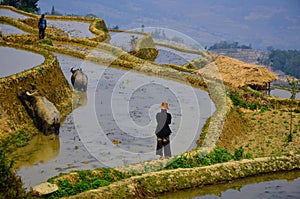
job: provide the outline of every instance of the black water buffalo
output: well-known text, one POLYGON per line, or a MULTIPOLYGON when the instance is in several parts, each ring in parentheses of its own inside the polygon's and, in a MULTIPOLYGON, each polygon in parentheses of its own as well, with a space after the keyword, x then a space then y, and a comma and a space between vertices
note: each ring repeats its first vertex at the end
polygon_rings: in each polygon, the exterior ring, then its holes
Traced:
POLYGON ((87 89, 88 79, 87 75, 83 73, 81 68, 79 69, 74 69, 76 70, 72 69, 75 67, 71 68, 70 72, 72 72, 71 81, 74 88, 75 89, 81 91, 86 91, 87 89))
POLYGON ((46 98, 42 96, 37 96, 37 91, 33 92, 29 91, 24 91, 26 92, 19 92, 18 95, 21 100, 25 103, 26 100, 30 103, 30 107, 34 110, 32 110, 32 114, 36 122, 37 127, 46 135, 48 134, 48 130, 52 127, 54 127, 54 131, 57 135, 59 134, 60 122, 60 113, 52 102, 51 102, 46 98))

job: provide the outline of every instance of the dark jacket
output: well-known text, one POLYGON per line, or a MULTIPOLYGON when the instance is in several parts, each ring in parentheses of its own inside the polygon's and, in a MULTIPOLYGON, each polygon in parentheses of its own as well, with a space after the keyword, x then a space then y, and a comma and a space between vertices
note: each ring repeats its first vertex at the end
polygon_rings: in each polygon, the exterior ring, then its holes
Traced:
POLYGON ((167 113, 167 110, 161 109, 161 112, 157 113, 156 115, 157 125, 155 133, 156 133, 157 137, 158 137, 162 138, 167 137, 172 133, 170 128, 169 125, 171 122, 172 117, 170 113, 167 113))
POLYGON ((46 29, 47 25, 47 22, 45 18, 43 17, 42 16, 39 20, 38 24, 38 28, 41 29, 46 29))

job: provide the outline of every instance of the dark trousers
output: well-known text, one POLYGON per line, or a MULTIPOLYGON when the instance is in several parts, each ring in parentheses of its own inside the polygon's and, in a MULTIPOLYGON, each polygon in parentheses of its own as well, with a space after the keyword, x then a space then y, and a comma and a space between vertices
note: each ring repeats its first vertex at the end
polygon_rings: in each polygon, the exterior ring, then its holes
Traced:
POLYGON ((45 29, 43 28, 39 28, 39 39, 44 39, 45 29))
POLYGON ((166 157, 171 157, 170 141, 169 137, 163 138, 161 138, 157 137, 157 144, 156 155, 158 155, 163 156, 163 152, 164 152, 164 156, 166 157))

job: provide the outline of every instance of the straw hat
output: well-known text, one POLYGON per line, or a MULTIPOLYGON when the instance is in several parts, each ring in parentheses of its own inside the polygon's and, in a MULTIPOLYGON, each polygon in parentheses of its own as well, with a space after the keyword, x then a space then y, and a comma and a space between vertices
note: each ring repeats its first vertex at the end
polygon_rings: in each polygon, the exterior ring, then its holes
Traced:
POLYGON ((161 107, 159 108, 164 109, 169 109, 168 104, 167 102, 162 102, 161 107))

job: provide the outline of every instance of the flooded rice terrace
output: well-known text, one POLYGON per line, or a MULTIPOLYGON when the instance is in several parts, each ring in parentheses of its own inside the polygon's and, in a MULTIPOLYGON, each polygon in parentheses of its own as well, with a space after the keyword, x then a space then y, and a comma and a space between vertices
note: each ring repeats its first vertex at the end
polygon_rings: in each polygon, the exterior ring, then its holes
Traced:
POLYGON ((18 169, 18 173, 22 178, 27 187, 33 186, 61 172, 66 172, 76 169, 90 169, 98 167, 117 167, 149 160, 157 159, 155 154, 156 138, 154 133, 156 125, 155 114, 160 111, 160 103, 168 100, 173 118, 171 126, 173 133, 171 137, 173 155, 177 155, 196 147, 196 142, 199 138, 202 126, 215 110, 214 105, 206 92, 181 83, 170 81, 133 72, 98 65, 65 55, 56 54, 63 72, 69 81, 71 76, 70 67, 80 67, 89 77, 88 89, 86 93, 76 92, 73 97, 75 110, 70 114, 62 124, 59 136, 44 136, 40 135, 29 144, 26 148, 16 152, 18 169), (48 155, 42 155, 48 152, 48 155))
POLYGON ((4 34, 25 34, 27 33, 13 26, 5 24, 0 24, 0 32, 1 30, 2 34, 6 35, 4 34))
MULTIPOLYGON (((156 126, 155 115, 159 110, 161 101, 168 101, 170 105, 170 112, 173 117, 171 128, 173 132, 171 136, 171 147, 173 155, 177 155, 196 147, 196 141, 207 118, 213 114, 215 107, 208 95, 208 93, 185 84, 124 70, 93 64, 80 59, 60 54, 56 54, 62 70, 69 83, 71 75, 70 71, 71 67, 81 67, 84 73, 88 75, 89 80, 87 92, 75 92, 73 96, 73 104, 74 110, 62 123, 59 136, 52 135, 48 136, 40 134, 33 138, 28 145, 15 152, 17 174, 21 176, 26 188, 32 187, 62 172, 68 172, 73 170, 90 169, 101 167, 116 167, 149 160, 157 159, 155 152, 156 142, 154 132, 156 126)), ((254 181, 249 178, 243 179, 236 184, 232 183, 222 185, 206 186, 196 190, 190 190, 162 196, 162 198, 267 198, 297 198, 299 194, 299 172, 293 172, 293 178, 290 178, 290 174, 284 173, 279 179, 287 179, 291 181, 277 180, 270 181, 265 178, 254 181)), ((1 63, 9 64, 9 67, 0 67, 0 77, 4 77, 27 69, 44 62, 43 56, 25 51, 4 47, 0 47, 1 63), (18 61, 22 61, 21 65, 18 61)), ((173 63, 181 65, 198 57, 200 55, 189 54, 158 46, 159 54, 155 61, 161 63, 173 63)), ((54 25, 66 31, 70 37, 93 37, 89 30, 89 24, 80 22, 62 22, 49 20, 48 25, 54 25)), ((111 44, 118 46, 126 50, 131 50, 131 34, 126 34, 121 37, 112 37, 111 44)), ((15 18, 26 18, 28 17, 5 9, 0 9, 0 15, 15 18)), ((18 29, 8 25, 0 24, 3 34, 19 34, 18 29)), ((100 53, 94 50, 93 54, 100 53)), ((136 38, 142 36, 137 34, 136 38)))
MULTIPOLYGON (((281 98, 290 98, 291 96, 291 92, 287 90, 279 89, 272 89, 270 92, 270 96, 273 96, 281 98)), ((295 97, 295 99, 300 99, 300 93, 298 92, 295 97)))
POLYGON ((139 34, 127 33, 126 32, 122 33, 122 32, 120 33, 110 32, 111 37, 110 44, 114 46, 116 46, 122 49, 127 52, 129 52, 133 50, 135 41, 145 36, 143 34, 139 34))
POLYGON ((1 65, 0 74, 0 78, 12 75, 16 73, 18 73, 31 68, 34 66, 38 65, 43 63, 45 59, 42 55, 23 50, 19 50, 14 48, 0 46, 0 55, 1 65))
POLYGON ((157 198, 161 199, 206 199, 272 199, 276 198, 285 199, 300 199, 300 170, 289 172, 285 172, 249 177, 240 179, 224 184, 210 185, 199 188, 183 190, 178 192, 162 194, 157 198))
POLYGON ((0 16, 5 16, 10 17, 16 19, 21 18, 19 19, 24 19, 28 18, 28 16, 20 14, 16 12, 12 11, 8 9, 0 9, 0 16))
POLYGON ((180 51, 169 48, 162 46, 157 46, 159 53, 155 61, 156 62, 163 64, 171 63, 172 64, 183 65, 197 58, 199 58, 202 56, 198 54, 180 52, 180 51))
MULTIPOLYGON (((76 169, 91 169, 99 167, 117 167, 148 160, 157 159, 155 152, 155 146, 156 142, 154 133, 156 125, 155 115, 160 109, 160 103, 167 100, 170 105, 170 112, 173 117, 171 128, 173 132, 172 136, 172 155, 179 154, 196 147, 196 141, 200 135, 201 129, 207 119, 215 110, 214 105, 210 99, 207 92, 179 83, 128 71, 97 65, 65 55, 56 54, 62 70, 69 82, 71 75, 70 71, 71 67, 81 67, 88 76, 89 80, 87 93, 76 92, 73 97, 73 105, 75 109, 62 123, 59 136, 48 136, 38 135, 26 147, 15 152, 14 156, 16 160, 17 173, 21 176, 26 187, 31 187, 61 172, 66 172, 76 169)), ((80 22, 62 22, 48 19, 48 25, 54 25, 69 33, 69 37, 89 37, 93 36, 89 31, 89 24, 80 22)), ((14 67, 8 67, 11 73, 6 75, 13 74, 37 65, 42 62, 31 62, 33 56, 29 51, 23 54, 18 50, 17 59, 10 58, 5 60, 5 63, 25 67, 16 71, 14 67), (22 60, 22 64, 18 63, 12 64, 18 60, 22 60)), ((111 42, 126 48, 130 47, 131 33, 112 38, 111 42)), ((16 18, 27 18, 8 10, 1 9, 1 14, 16 18)), ((8 34, 11 27, 2 26, 8 34)), ((11 49, 5 48, 6 52, 11 49)), ((0 54, 4 56, 5 52, 0 54)))
POLYGON ((90 38, 94 37, 94 34, 89 31, 89 29, 90 23, 85 22, 69 21, 50 20, 47 20, 47 26, 54 26, 59 28, 68 34, 69 37, 74 38, 90 38))

